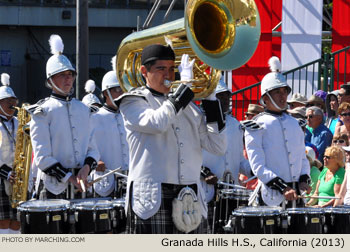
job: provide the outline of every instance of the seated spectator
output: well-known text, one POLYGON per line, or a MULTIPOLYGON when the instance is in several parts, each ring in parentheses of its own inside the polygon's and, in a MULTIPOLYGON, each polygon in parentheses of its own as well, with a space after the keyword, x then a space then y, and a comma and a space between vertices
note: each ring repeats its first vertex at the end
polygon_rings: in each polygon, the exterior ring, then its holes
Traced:
POLYGON ((335 202, 333 206, 346 205, 350 205, 350 146, 344 146, 346 147, 342 147, 345 152, 346 161, 345 164, 345 173, 343 183, 342 183, 339 195, 340 199, 335 200, 335 202))
POLYGON ((299 93, 294 93, 291 99, 287 101, 288 105, 289 105, 289 109, 291 110, 298 107, 305 107, 307 102, 307 101, 306 97, 305 97, 299 93))
POLYGON ((251 120, 253 117, 262 112, 264 112, 264 110, 263 106, 262 106, 255 104, 250 104, 248 105, 248 109, 245 113, 245 119, 247 120, 251 120))
POLYGON ((306 153, 308 160, 310 164, 310 172, 311 182, 310 186, 312 187, 312 190, 310 194, 308 195, 313 195, 313 194, 315 191, 318 180, 320 173, 320 168, 323 166, 321 162, 316 158, 316 154, 313 148, 306 146, 306 153))
POLYGON ((306 108, 304 107, 296 107, 293 109, 288 109, 287 112, 292 116, 297 119, 306 119, 306 108))
POLYGON ((335 133, 333 134, 337 135, 346 134, 349 138, 350 136, 350 103, 346 102, 344 102, 339 106, 338 111, 338 113, 340 117, 340 119, 343 123, 343 125, 337 125, 335 129, 335 133))
POLYGON ((316 106, 322 109, 323 113, 325 113, 325 104, 324 100, 320 97, 315 95, 311 95, 307 102, 306 106, 307 108, 309 107, 316 106))
POLYGON ((318 150, 319 154, 319 158, 318 158, 321 162, 323 159, 323 155, 326 148, 331 145, 333 136, 331 132, 323 123, 323 114, 322 110, 318 107, 314 106, 307 108, 306 113, 307 122, 308 126, 312 129, 312 132, 307 133, 305 137, 305 141, 314 144, 318 150))
POLYGON ((346 83, 348 84, 343 84, 338 92, 338 99, 339 107, 343 102, 347 102, 350 103, 350 82, 346 83))
POLYGON ((339 106, 338 101, 337 95, 338 97, 338 90, 332 92, 327 95, 325 104, 326 106, 326 119, 325 124, 327 128, 329 128, 332 133, 333 134, 334 134, 336 126, 339 120, 338 115, 338 110, 339 106))
MULTIPOLYGON (((336 146, 331 146, 326 149, 324 157, 324 167, 319 177, 313 196, 338 196, 340 192, 341 185, 344 179, 345 170, 344 167, 344 154, 343 150, 336 146)), ((335 199, 311 199, 306 205, 312 205, 317 201, 317 206, 324 207, 331 206, 335 203, 335 199)))
POLYGON ((347 135, 346 134, 343 134, 339 135, 334 135, 332 141, 332 146, 337 146, 341 148, 344 146, 348 146, 349 144, 349 139, 347 135))

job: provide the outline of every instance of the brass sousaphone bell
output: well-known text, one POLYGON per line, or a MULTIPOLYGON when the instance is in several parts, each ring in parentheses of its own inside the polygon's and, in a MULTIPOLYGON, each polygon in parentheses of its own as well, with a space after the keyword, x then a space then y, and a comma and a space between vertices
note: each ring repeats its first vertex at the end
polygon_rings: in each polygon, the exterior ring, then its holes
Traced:
MULTIPOLYGON (((141 53, 144 47, 151 44, 171 44, 175 52, 176 57, 175 64, 177 67, 180 63, 182 54, 189 54, 190 58, 195 58, 194 73, 194 77, 192 89, 197 99, 207 97, 215 88, 221 76, 221 70, 230 70, 238 68, 247 62, 256 50, 260 36, 260 17, 254 0, 188 0, 185 11, 185 17, 165 24, 141 31, 133 33, 126 37, 121 43, 117 53, 116 65, 117 77, 123 90, 126 92, 135 87, 146 85, 140 71, 141 59, 141 53)), ((176 88, 180 81, 176 81, 172 83, 172 88, 176 88)))

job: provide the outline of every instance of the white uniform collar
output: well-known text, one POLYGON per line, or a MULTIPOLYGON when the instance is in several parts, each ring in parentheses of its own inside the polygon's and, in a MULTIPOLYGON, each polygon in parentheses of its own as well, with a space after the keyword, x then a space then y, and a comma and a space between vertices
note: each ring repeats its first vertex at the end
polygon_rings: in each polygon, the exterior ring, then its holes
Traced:
POLYGON ((65 96, 54 93, 52 93, 50 97, 58 100, 67 101, 71 101, 72 99, 72 97, 70 96, 65 96))
POLYGON ((104 104, 103 107, 104 109, 112 113, 118 113, 119 111, 119 109, 115 109, 111 107, 106 104, 104 104))

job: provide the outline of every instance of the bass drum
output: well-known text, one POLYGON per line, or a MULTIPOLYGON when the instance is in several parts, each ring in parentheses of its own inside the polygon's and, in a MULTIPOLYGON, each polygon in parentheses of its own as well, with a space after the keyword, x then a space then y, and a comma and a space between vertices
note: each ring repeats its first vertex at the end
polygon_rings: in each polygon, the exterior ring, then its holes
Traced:
POLYGON ((66 200, 51 199, 49 200, 40 200, 28 201, 21 204, 17 207, 17 217, 21 224, 21 233, 26 234, 65 234, 69 233, 69 218, 68 218, 70 202, 66 200))
POLYGON ((231 220, 231 224, 233 228, 234 233, 239 234, 277 234, 281 233, 281 216, 282 208, 280 207, 259 206, 257 207, 244 207, 236 210, 232 213, 231 220))

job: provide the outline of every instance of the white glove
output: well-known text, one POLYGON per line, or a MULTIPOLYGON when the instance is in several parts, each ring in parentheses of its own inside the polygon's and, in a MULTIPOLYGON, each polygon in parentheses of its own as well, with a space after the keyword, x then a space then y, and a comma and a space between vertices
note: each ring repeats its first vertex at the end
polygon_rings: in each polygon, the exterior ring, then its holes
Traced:
MULTIPOLYGON (((181 81, 187 81, 193 79, 193 67, 195 60, 189 61, 189 55, 187 54, 183 54, 182 56, 181 63, 178 68, 180 73, 181 79, 181 81)), ((192 83, 190 83, 186 84, 190 87, 192 86, 192 83)))

